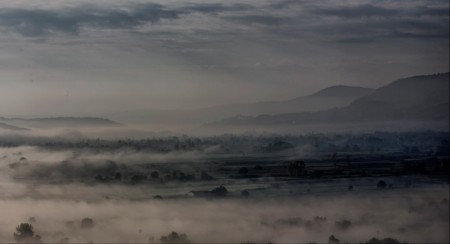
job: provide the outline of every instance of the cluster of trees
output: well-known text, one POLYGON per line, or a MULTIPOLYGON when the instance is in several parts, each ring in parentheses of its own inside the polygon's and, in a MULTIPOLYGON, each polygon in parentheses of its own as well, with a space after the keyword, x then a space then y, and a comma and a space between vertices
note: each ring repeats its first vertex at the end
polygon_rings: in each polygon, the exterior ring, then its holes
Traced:
POLYGON ((289 176, 294 177, 296 177, 304 175, 306 172, 306 165, 304 161, 300 160, 301 161, 297 161, 289 162, 288 165, 288 170, 289 176))
MULTIPOLYGON (((13 234, 15 241, 19 243, 42 243, 41 235, 35 234, 34 227, 29 223, 21 223, 16 228, 16 230, 13 234)), ((317 216, 312 220, 308 220, 306 221, 301 218, 289 218, 284 220, 282 219, 276 221, 275 223, 292 226, 301 226, 310 228, 314 225, 325 223, 328 220, 324 217, 317 216)), ((173 231, 166 235, 160 237, 159 242, 164 244, 183 243, 191 243, 191 242, 186 234, 173 231)), ((401 244, 398 240, 391 238, 377 239, 379 238, 372 238, 364 244, 401 244)), ((90 229, 94 227, 94 221, 88 217, 81 220, 80 228, 85 229, 90 229)), ((345 230, 351 226, 351 222, 347 220, 335 222, 335 223, 341 230, 345 230)), ((334 235, 330 235, 328 239, 328 244, 338 244, 342 242, 334 235)), ((67 237, 63 237, 58 243, 69 243, 70 239, 67 237)), ((153 236, 148 240, 153 243, 153 236)), ((223 190, 223 187, 217 187, 219 188, 223 190)), ((142 233, 142 230, 138 231, 142 233)))
POLYGON ((40 235, 35 234, 34 229, 34 228, 31 224, 27 223, 20 223, 16 228, 16 230, 13 235, 16 242, 25 243, 41 243, 42 239, 40 235))
POLYGON ((176 232, 171 232, 171 233, 165 236, 163 236, 160 238, 160 242, 163 243, 190 243, 190 241, 187 236, 187 235, 183 233, 179 234, 176 232))
POLYGON ((160 173, 161 172, 155 170, 148 174, 142 172, 138 166, 134 170, 129 169, 123 172, 119 171, 113 173, 109 172, 104 172, 95 174, 94 179, 95 181, 105 183, 121 182, 124 183, 137 184, 145 182, 161 183, 165 183, 171 181, 185 182, 198 180, 205 181, 209 181, 215 179, 208 172, 202 171, 197 175, 193 173, 186 173, 180 170, 173 170, 164 174, 160 173))
MULTIPOLYGON (((365 244, 401 244, 401 242, 396 239, 392 238, 376 239, 378 238, 371 238, 370 240, 364 243, 365 244)), ((337 244, 341 243, 339 239, 333 235, 330 235, 328 239, 328 243, 331 244, 337 244)))
MULTIPOLYGON (((42 243, 42 237, 35 233, 34 227, 31 223, 36 223, 36 219, 34 217, 30 217, 29 220, 30 223, 22 223, 17 226, 16 230, 13 234, 15 241, 19 243, 42 243)), ((93 219, 89 218, 83 218, 79 225, 79 229, 86 230, 94 228, 94 223, 93 219)), ((76 228, 75 221, 66 221, 66 227, 72 229, 76 228)), ((70 239, 64 236, 60 239, 59 243, 68 243, 70 239)))
MULTIPOLYGON (((35 233, 33 225, 29 223, 21 223, 16 227, 16 231, 13 234, 15 241, 19 243, 43 243, 41 236, 35 233)), ((189 243, 191 242, 188 238, 186 234, 182 233, 178 234, 177 232, 172 232, 167 235, 161 237, 159 241, 162 243, 172 244, 173 243, 189 243)), ((92 229, 94 226, 94 221, 90 218, 84 218, 81 220, 80 227, 82 229, 92 229)), ((64 237, 57 243, 69 243, 70 239, 68 237, 64 237)), ((74 228, 74 226, 70 225, 69 228, 74 228)), ((68 221, 72 224, 74 224, 73 221, 68 221)), ((143 230, 139 230, 140 233, 143 230)), ((153 238, 149 239, 153 241, 153 238)))
POLYGON ((309 229, 314 229, 322 227, 326 222, 327 224, 327 217, 315 216, 314 218, 310 219, 304 219, 300 217, 293 217, 282 219, 278 219, 271 223, 262 222, 263 225, 267 225, 272 227, 274 228, 278 228, 286 226, 291 227, 303 227, 309 229))
POLYGON ((348 133, 336 134, 279 135, 226 135, 206 137, 177 136, 139 140, 103 140, 99 139, 67 140, 57 140, 49 138, 32 139, 15 139, 0 137, 0 147, 7 147, 25 145, 34 145, 54 149, 65 149, 82 148, 106 150, 132 149, 130 150, 164 153, 176 152, 199 151, 211 153, 271 153, 289 150, 296 150, 296 148, 308 145, 310 150, 321 153, 334 152, 378 152, 386 150, 410 153, 428 152, 439 155, 449 155, 449 134, 444 132, 424 131, 426 132, 378 132, 362 134, 352 134, 348 133))

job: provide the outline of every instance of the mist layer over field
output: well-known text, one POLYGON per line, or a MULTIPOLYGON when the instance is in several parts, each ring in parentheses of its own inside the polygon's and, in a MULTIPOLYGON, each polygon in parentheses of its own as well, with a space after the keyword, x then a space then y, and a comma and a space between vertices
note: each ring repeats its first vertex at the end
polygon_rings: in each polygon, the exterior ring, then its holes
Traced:
POLYGON ((38 137, 2 137, 0 151, 0 242, 14 242, 14 233, 19 223, 33 224, 35 234, 41 236, 43 242, 87 243, 91 242, 126 243, 156 243, 173 231, 186 234, 189 241, 197 243, 240 243, 244 242, 303 243, 315 242, 326 243, 332 235, 343 243, 364 243, 373 238, 394 238, 402 242, 415 243, 444 243, 449 241, 449 190, 448 179, 437 171, 444 169, 448 144, 448 133, 427 131, 408 133, 336 134, 316 134, 300 136, 262 136, 231 135, 197 138, 187 136, 130 140, 86 139, 38 137), (425 158, 430 163, 428 168, 412 172, 402 167, 401 159, 425 158), (306 161, 305 173, 301 175, 290 174, 288 165, 294 160, 306 161), (224 195, 213 195, 211 190, 224 185, 229 191, 224 195), (94 221, 87 228, 82 221, 87 218, 94 221), (377 187, 381 181, 385 182, 383 187, 377 187))
POLYGON ((380 193, 336 196, 307 196, 290 199, 242 200, 169 200, 129 201, 97 201, 93 202, 64 200, 12 199, 0 200, 2 215, 0 221, 0 239, 4 241, 13 241, 12 234, 19 223, 28 221, 29 217, 34 217, 35 232, 47 242, 56 242, 66 237, 72 242, 159 242, 160 237, 174 231, 187 234, 190 240, 196 242, 224 242, 237 243, 246 241, 287 243, 298 242, 327 242, 329 236, 334 235, 342 241, 351 242, 362 242, 374 237, 381 239, 387 237, 413 243, 448 242, 449 236, 448 188, 428 188, 403 192, 394 191, 380 193), (80 228, 80 220, 85 217, 94 219, 94 227, 87 229, 80 228))

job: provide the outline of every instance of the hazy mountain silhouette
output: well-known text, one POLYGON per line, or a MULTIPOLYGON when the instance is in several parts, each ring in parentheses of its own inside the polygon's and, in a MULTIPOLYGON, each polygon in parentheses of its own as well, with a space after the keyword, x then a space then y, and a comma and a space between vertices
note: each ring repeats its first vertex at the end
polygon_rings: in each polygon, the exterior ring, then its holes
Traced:
POLYGON ((198 109, 182 110, 147 110, 131 111, 120 113, 110 114, 107 116, 123 121, 153 123, 174 123, 178 122, 183 123, 204 123, 210 121, 215 121, 239 114, 242 115, 253 116, 258 115, 263 113, 268 114, 291 113, 298 112, 316 111, 349 105, 354 100, 372 93, 374 89, 358 87, 344 86, 332 86, 319 91, 313 94, 282 101, 272 101, 242 104, 232 104, 222 105, 198 109))
POLYGON ((103 118, 91 117, 59 117, 37 118, 32 118, 28 119, 24 118, 8 118, 0 117, 0 122, 3 123, 19 127, 36 127, 40 128, 45 127, 53 128, 58 127, 64 127, 68 128, 79 127, 87 127, 110 126, 116 126, 121 125, 114 121, 107 119, 103 118))
POLYGON ((4 123, 0 122, 0 130, 8 130, 19 131, 28 130, 28 129, 16 126, 11 125, 4 123))
POLYGON ((237 116, 225 119, 211 124, 212 125, 290 125, 294 124, 329 123, 350 122, 348 123, 369 122, 413 120, 424 121, 449 121, 449 73, 443 73, 441 74, 418 76, 397 80, 376 90, 368 95, 357 99, 349 105, 341 108, 336 108, 315 112, 288 113, 272 115, 246 116, 237 116))

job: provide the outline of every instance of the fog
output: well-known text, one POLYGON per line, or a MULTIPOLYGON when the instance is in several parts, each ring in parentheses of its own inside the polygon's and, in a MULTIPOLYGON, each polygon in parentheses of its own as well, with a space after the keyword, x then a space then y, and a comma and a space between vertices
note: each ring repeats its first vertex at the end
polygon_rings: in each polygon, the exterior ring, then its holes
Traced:
POLYGON ((0 243, 332 243, 440 243, 449 243, 449 167, 450 163, 449 92, 449 0, 398 2, 394 0, 332 0, 97 0, 0 0, 0 243))
POLYGON ((350 194, 338 196, 307 196, 289 199, 241 200, 169 200, 129 201, 99 201, 95 202, 64 200, 42 200, 30 198, 0 200, 2 215, 0 219, 0 239, 4 241, 13 241, 12 234, 19 223, 27 222, 30 217, 36 218, 34 225, 36 234, 40 234, 45 242, 57 242, 67 236, 71 242, 145 243, 154 241, 158 243, 160 237, 174 231, 186 234, 191 241, 204 243, 217 242, 223 243, 256 242, 297 243, 316 242, 325 243, 330 235, 334 235, 342 241, 355 243, 367 241, 373 237, 381 239, 389 237, 406 242, 418 243, 449 242, 448 186, 443 188, 428 188, 403 192, 378 193, 354 195, 350 194), (80 220, 85 217, 94 219, 94 227, 90 229, 80 229, 80 220), (350 225, 335 223, 346 220, 351 221, 350 225), (322 220, 314 217, 327 218, 322 220), (66 223, 73 220, 73 224, 66 223))
POLYGON ((142 139, 158 137, 179 136, 187 135, 197 137, 204 137, 221 135, 225 134, 248 135, 299 135, 313 133, 372 133, 377 131, 402 132, 431 130, 440 131, 449 131, 448 121, 381 121, 379 122, 353 123, 339 123, 295 125, 263 126, 250 125, 234 126, 226 126, 222 125, 216 126, 193 124, 166 123, 162 125, 156 124, 128 124, 116 127, 97 127, 75 128, 33 128, 29 130, 23 131, 0 130, 0 137, 13 141, 30 142, 41 140, 49 140, 53 139, 62 140, 77 140, 91 138, 112 139, 142 139))
MULTIPOLYGON (((92 140, 57 137, 2 137, 2 144, 14 139, 18 146, 0 147, 0 241, 14 242, 13 232, 20 223, 32 223, 36 235, 40 235, 44 242, 86 243, 90 242, 127 243, 160 242, 162 237, 174 231, 180 234, 184 233, 192 243, 240 243, 245 242, 302 243, 313 242, 326 243, 331 234, 342 242, 357 243, 366 242, 373 238, 394 238, 402 242, 419 243, 440 243, 449 241, 449 187, 447 181, 419 175, 346 179, 335 181, 331 179, 311 179, 307 182, 290 178, 279 178, 262 176, 258 179, 233 179, 231 173, 221 173, 224 167, 235 167, 232 162, 239 162, 238 167, 245 165, 245 157, 236 157, 237 153, 249 153, 256 148, 264 148, 281 139, 295 144, 288 154, 292 159, 307 158, 323 149, 316 145, 336 143, 335 150, 349 138, 363 150, 368 138, 379 137, 377 145, 382 152, 396 149, 397 137, 406 142, 400 146, 416 145, 418 151, 440 146, 449 133, 427 132, 417 133, 379 133, 363 135, 322 134, 301 137, 290 136, 248 136, 226 135, 208 138, 170 137, 139 141, 124 141, 92 140), (190 193, 195 190, 207 190, 224 184, 230 192, 227 197, 197 198, 190 193), (149 175, 156 170, 161 176, 156 180, 147 178, 142 181, 134 181, 132 176, 141 174, 149 175), (196 177, 192 180, 166 177, 174 171, 182 171, 186 176, 192 174, 196 177), (174 142, 184 145, 195 144, 184 150, 168 150, 174 142), (377 189, 376 184, 382 178, 390 184, 389 189, 377 189), (201 171, 206 171, 213 176, 208 180, 197 178, 201 171), (82 227, 83 218, 90 218, 94 223, 92 227, 82 227), (242 197, 242 190, 250 191, 250 197, 242 197), (121 172, 120 180, 112 178, 117 172, 121 172), (355 187, 352 191, 346 190, 349 184, 355 187), (308 141, 315 141, 316 147, 308 141)), ((258 162, 265 168, 265 158, 261 156, 258 162)))

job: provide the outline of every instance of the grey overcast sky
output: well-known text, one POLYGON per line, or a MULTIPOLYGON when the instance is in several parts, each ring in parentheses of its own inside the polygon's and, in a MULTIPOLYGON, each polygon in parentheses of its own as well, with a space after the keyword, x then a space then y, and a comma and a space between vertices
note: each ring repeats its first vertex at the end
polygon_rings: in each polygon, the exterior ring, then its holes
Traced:
POLYGON ((307 94, 328 86, 339 84, 369 87, 378 87, 397 78, 448 71, 449 61, 449 0, 408 1, 386 0, 281 0, 277 1, 253 0, 134 1, 126 0, 71 1, 61 0, 0 0, 0 116, 27 115, 93 115, 97 113, 144 109, 187 108, 204 107, 220 104, 286 99, 307 94))

